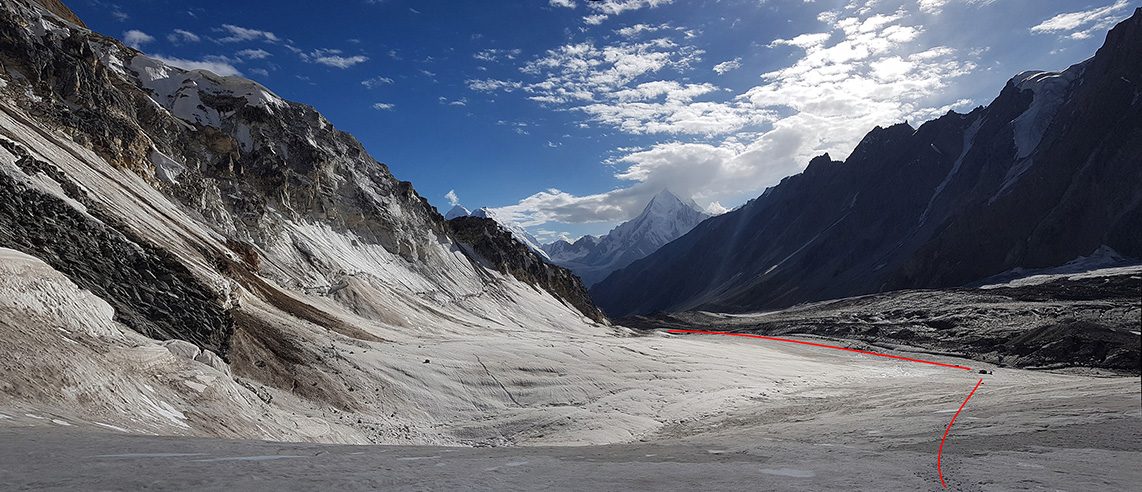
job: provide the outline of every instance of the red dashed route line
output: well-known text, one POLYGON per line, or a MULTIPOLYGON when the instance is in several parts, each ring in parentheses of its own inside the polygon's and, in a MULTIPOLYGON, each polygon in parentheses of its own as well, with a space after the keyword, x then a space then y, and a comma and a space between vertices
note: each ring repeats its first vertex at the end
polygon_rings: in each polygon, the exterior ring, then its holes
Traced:
POLYGON ((948 425, 941 441, 937 459, 937 468, 941 483, 945 488, 947 487, 943 479, 941 465, 940 461, 942 456, 942 449, 948 433, 955 419, 979 386, 984 379, 980 379, 979 381, 957 411, 948 425))
MULTIPOLYGON (((803 341, 747 334, 693 330, 667 330, 672 333, 685 333, 708 334, 737 336, 786 342, 828 348, 884 357, 910 361, 958 369, 969 370, 971 368, 922 360, 921 360, 848 348, 803 341)), ((937 457, 937 470, 942 485, 947 488, 943 478, 941 465, 942 449, 948 433, 953 423, 968 401, 984 379, 980 379, 959 408, 948 425, 942 438, 937 457)))
POLYGON ((686 333, 709 334, 737 336, 786 342, 828 348, 890 358, 910 361, 952 368, 967 370, 972 370, 966 367, 940 363, 897 356, 848 348, 803 341, 747 334, 709 331, 685 330, 667 330, 672 333, 686 333))

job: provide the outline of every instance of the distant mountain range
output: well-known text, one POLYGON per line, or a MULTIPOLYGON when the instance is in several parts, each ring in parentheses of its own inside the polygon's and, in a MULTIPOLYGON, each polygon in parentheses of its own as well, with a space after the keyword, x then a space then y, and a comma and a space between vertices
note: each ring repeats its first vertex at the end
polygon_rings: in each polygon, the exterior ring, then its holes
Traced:
POLYGON ((645 257, 659 248, 689 231, 710 216, 691 200, 684 200, 665 189, 653 197, 639 216, 616 227, 607 234, 600 236, 584 236, 573 243, 564 240, 543 244, 518 224, 499 215, 492 209, 485 207, 470 212, 462 206, 456 205, 445 214, 445 219, 450 221, 459 217, 472 217, 492 219, 517 240, 549 263, 569 269, 579 277, 588 288, 611 273, 645 257))
POLYGON ((1126 257, 1142 257, 1142 55, 1142 12, 1142 8, 1112 30, 1095 56, 1060 72, 1024 72, 1010 80, 991 104, 963 114, 952 112, 915 128, 905 123, 870 131, 843 163, 826 155, 813 159, 802 173, 785 179, 736 211, 706 221, 687 234, 593 286, 590 294, 613 317, 657 311, 705 310, 735 312, 784 307, 804 302, 900 289, 963 286, 1016 268, 1035 269, 1054 267, 1107 247, 1126 257))
POLYGON ((599 237, 586 236, 573 243, 561 240, 543 246, 552 263, 569 269, 581 278, 585 285, 589 287, 605 278, 611 273, 647 256, 666 244, 681 236, 709 217, 691 200, 682 200, 668 190, 664 190, 653 197, 639 216, 616 227, 607 234, 599 237))

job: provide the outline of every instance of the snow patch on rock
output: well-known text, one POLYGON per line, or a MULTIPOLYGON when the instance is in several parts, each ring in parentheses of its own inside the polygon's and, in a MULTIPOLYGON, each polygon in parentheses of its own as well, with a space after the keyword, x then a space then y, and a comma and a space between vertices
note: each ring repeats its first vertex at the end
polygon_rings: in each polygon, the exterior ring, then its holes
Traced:
POLYGON ((1032 269, 1016 268, 1002 274, 994 276, 979 283, 979 288, 988 289, 1007 287, 1022 287, 1038 285, 1062 279, 1077 279, 1107 277, 1142 273, 1142 263, 1135 259, 1126 258, 1108 246, 1104 245, 1087 256, 1081 256, 1057 267, 1041 269, 1032 269))
POLYGON ((141 85, 151 92, 153 100, 179 118, 191 123, 201 124, 205 126, 221 127, 221 120, 234 112, 220 113, 217 109, 204 103, 202 95, 244 98, 247 105, 262 108, 273 115, 274 109, 286 106, 286 102, 268 89, 254 81, 238 77, 220 76, 205 70, 185 70, 170 66, 160 61, 141 55, 133 57, 129 67, 141 85))
POLYGON ((166 155, 156 149, 152 149, 150 158, 156 169, 156 176, 161 180, 168 183, 177 185, 179 176, 186 170, 185 166, 166 155))
POLYGON ((1067 101, 1072 83, 1085 71, 1085 63, 1080 63, 1060 72, 1028 71, 1022 72, 1011 80, 1020 91, 1029 90, 1034 93, 1033 101, 1024 113, 1012 121, 1015 143, 1018 150, 1017 157, 1021 159, 1031 154, 1038 145, 1052 121, 1059 107, 1067 101))

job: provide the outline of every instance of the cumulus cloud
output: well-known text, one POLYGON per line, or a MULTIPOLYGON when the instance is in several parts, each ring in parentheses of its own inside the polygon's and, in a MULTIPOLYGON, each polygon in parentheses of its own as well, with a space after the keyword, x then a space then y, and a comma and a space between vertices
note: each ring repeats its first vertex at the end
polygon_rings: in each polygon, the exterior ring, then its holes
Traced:
POLYGON ((1103 7, 1082 11, 1059 14, 1032 27, 1030 31, 1035 34, 1046 33, 1054 33, 1066 38, 1077 39, 1085 39, 1090 37, 1096 32, 1101 32, 1114 25, 1126 17, 1126 11, 1129 6, 1128 0, 1117 0, 1114 4, 1103 7))
POLYGON ((128 30, 123 33, 123 43, 136 49, 141 49, 142 45, 155 41, 155 38, 139 30, 128 30))
POLYGON ((740 68, 741 64, 741 57, 732 60, 726 61, 718 64, 713 67, 713 71, 715 71, 718 75, 722 75, 730 71, 740 68))
POLYGON ((521 89, 533 101, 584 113, 591 120, 618 128, 630 134, 678 134, 707 135, 724 134, 767 121, 768 114, 734 101, 725 101, 720 89, 710 83, 683 83, 676 80, 680 75, 691 71, 704 52, 691 45, 681 44, 665 36, 638 42, 625 41, 599 46, 591 41, 564 45, 526 63, 520 71, 533 80, 525 82, 492 79, 469 81, 469 89, 508 92, 521 89))
MULTIPOLYGON (((922 27, 909 23, 904 12, 881 13, 869 12, 825 17, 828 29, 772 41, 769 49, 790 51, 797 57, 791 64, 763 75, 759 85, 730 96, 713 84, 688 82, 682 77, 699 58, 697 50, 664 38, 643 43, 619 42, 600 47, 589 42, 564 45, 523 65, 522 74, 538 79, 513 85, 537 102, 584 113, 593 121, 632 134, 694 135, 704 137, 657 143, 646 148, 630 150, 609 162, 616 166, 615 177, 630 184, 606 193, 578 197, 555 189, 536 193, 498 212, 528 227, 550 222, 572 223, 625 220, 637 214, 649 198, 664 188, 709 205, 711 214, 725 211, 719 203, 756 195, 761 189, 804 167, 811 158, 826 152, 841 160, 872 127, 927 118, 972 104, 964 99, 948 104, 939 98, 951 81, 978 68, 975 63, 952 48, 919 44, 922 27), (665 79, 658 74, 669 72, 675 76, 665 79)), ((488 90, 500 90, 495 83, 483 83, 488 90)))
POLYGON ((159 55, 150 55, 150 57, 169 65, 189 70, 201 69, 210 71, 218 75, 225 76, 242 76, 243 74, 223 57, 211 57, 201 60, 190 60, 170 57, 166 57, 159 55))
POLYGON ((598 25, 610 17, 624 13, 624 12, 637 10, 645 8, 652 8, 671 3, 674 0, 609 0, 605 1, 593 1, 587 2, 587 6, 595 12, 594 14, 584 17, 584 22, 591 25, 598 25))
POLYGON ((347 57, 341 56, 342 51, 338 49, 318 49, 308 53, 299 53, 300 57, 306 62, 322 64, 328 66, 337 68, 346 69, 366 61, 370 58, 360 55, 347 57))
POLYGON ((730 211, 731 210, 723 206, 719 202, 715 201, 710 203, 706 209, 706 212, 711 215, 721 215, 730 211))
POLYGON ((450 205, 454 207, 460 204, 460 201, 454 189, 446 193, 445 197, 448 201, 450 205))
POLYGON ((604 14, 592 14, 594 15, 585 16, 583 19, 586 24, 591 25, 599 25, 609 17, 604 14))
POLYGON ((201 37, 192 32, 180 29, 174 29, 167 37, 168 41, 176 44, 197 42, 201 41, 201 37))
POLYGON ((377 110, 392 110, 395 108, 395 104, 378 102, 372 105, 373 108, 377 110))
POLYGON ((549 0, 549 5, 556 7, 572 8, 573 9, 577 7, 577 6, 574 0, 549 0))
POLYGON ((273 32, 245 28, 228 24, 224 24, 218 31, 230 34, 222 38, 217 39, 218 42, 229 43, 248 41, 280 42, 280 40, 273 32))

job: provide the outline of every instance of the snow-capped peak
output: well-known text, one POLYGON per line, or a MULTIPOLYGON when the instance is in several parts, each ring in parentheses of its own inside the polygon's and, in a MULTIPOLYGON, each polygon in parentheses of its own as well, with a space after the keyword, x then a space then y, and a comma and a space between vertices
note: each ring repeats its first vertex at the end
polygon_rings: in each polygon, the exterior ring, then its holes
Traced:
POLYGON ((457 204, 444 215, 445 219, 450 220, 457 217, 467 216, 471 214, 469 210, 458 204, 457 204))
POLYGON ((653 197, 638 216, 617 226, 592 244, 575 243, 575 248, 570 248, 566 245, 552 246, 551 251, 559 250, 560 254, 551 255, 556 264, 567 267, 582 278, 584 284, 589 286, 600 281, 612 272, 652 253, 667 243, 681 237, 709 216, 692 199, 682 199, 665 188, 653 197))
POLYGON ((681 206, 689 208, 700 213, 704 213, 704 210, 691 199, 687 199, 683 200, 673 193, 668 189, 664 189, 652 198, 640 216, 651 214, 656 215, 661 215, 669 212, 681 206))
POLYGON ((629 238, 628 242, 638 242, 645 237, 657 244, 654 249, 684 234, 708 216, 693 200, 682 200, 666 188, 653 197, 640 215, 630 221, 619 225, 607 235, 613 238, 629 238))

